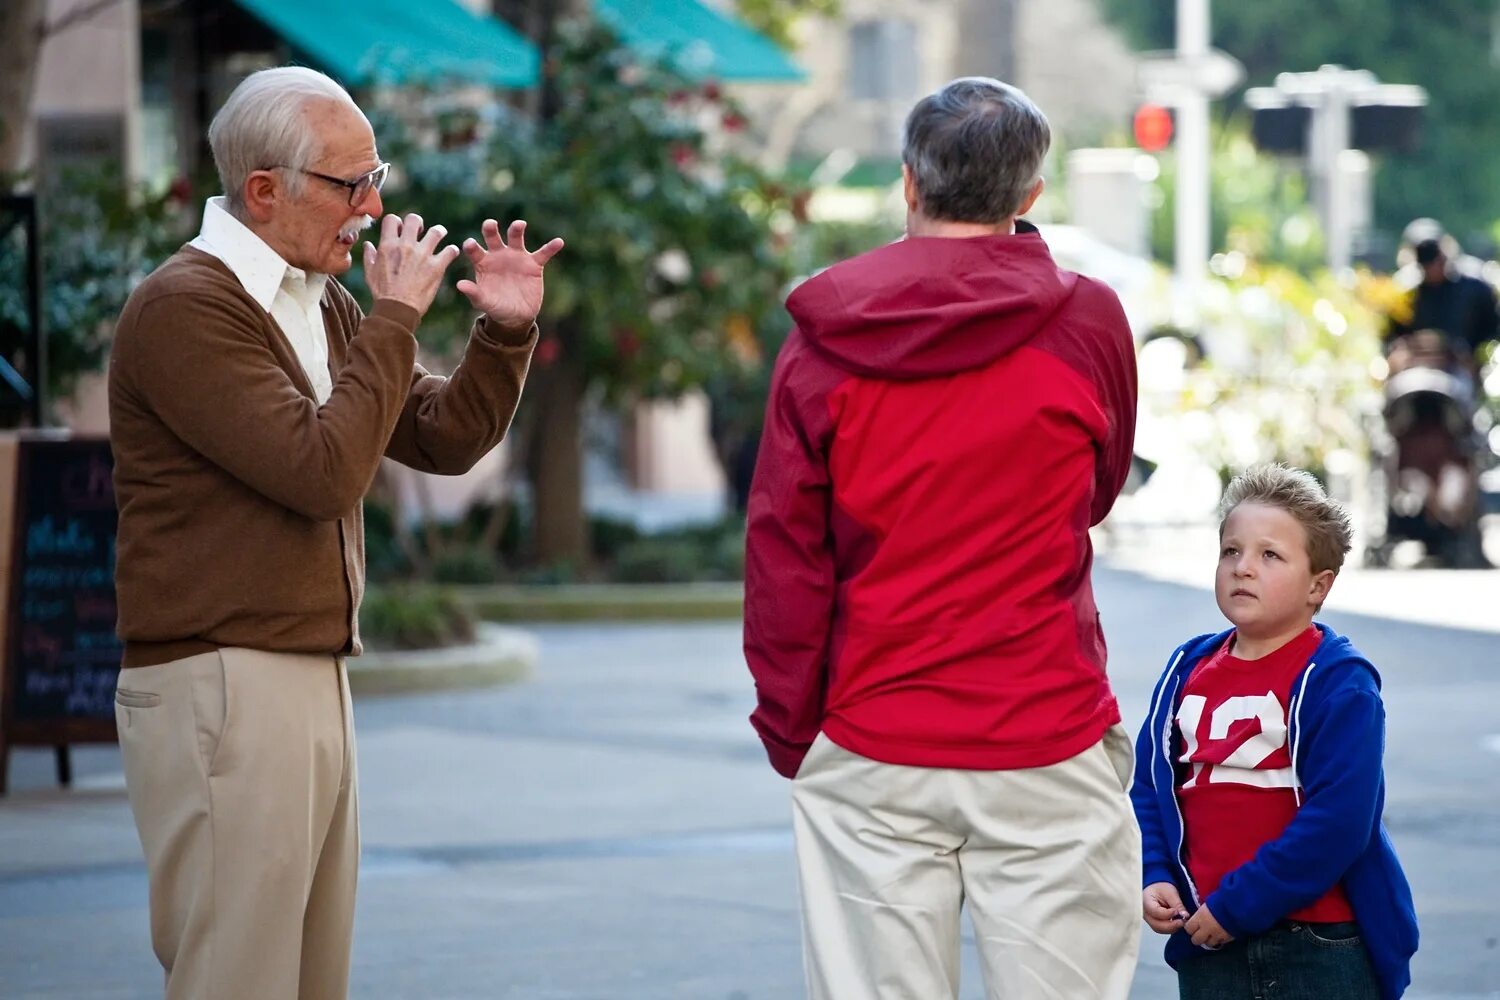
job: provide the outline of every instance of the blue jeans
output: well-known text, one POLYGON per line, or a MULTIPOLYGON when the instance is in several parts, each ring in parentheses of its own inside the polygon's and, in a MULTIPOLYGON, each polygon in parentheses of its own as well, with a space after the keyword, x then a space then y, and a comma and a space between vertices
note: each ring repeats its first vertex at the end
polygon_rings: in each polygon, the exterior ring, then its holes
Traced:
POLYGON ((1380 994, 1377 980, 1356 923, 1309 923, 1284 921, 1262 934, 1231 942, 1218 951, 1199 953, 1178 963, 1180 1000, 1379 1000, 1380 994))

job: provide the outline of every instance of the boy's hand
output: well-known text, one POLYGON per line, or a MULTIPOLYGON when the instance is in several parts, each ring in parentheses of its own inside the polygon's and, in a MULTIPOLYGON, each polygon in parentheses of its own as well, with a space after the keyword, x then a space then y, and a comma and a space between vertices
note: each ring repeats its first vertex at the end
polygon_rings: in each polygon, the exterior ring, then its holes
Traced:
POLYGON ((1148 925, 1156 932, 1162 934, 1171 934, 1182 928, 1189 918, 1176 886, 1168 882, 1158 882, 1147 886, 1143 893, 1143 916, 1148 925))
POLYGON ((1189 919, 1184 929, 1190 935, 1193 944, 1208 949, 1217 949, 1232 941, 1233 937, 1226 932, 1205 904, 1189 919))

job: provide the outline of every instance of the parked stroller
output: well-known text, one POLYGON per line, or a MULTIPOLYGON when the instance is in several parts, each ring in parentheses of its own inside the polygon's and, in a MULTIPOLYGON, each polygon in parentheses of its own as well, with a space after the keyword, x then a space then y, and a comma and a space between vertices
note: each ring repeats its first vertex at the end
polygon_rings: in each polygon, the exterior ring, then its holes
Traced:
POLYGON ((1375 463, 1385 498, 1385 537, 1368 550, 1367 561, 1376 566, 1389 565, 1392 550, 1403 540, 1420 541, 1439 565, 1455 568, 1481 568, 1489 565, 1483 552, 1478 503, 1479 460, 1485 443, 1476 428, 1477 372, 1467 343, 1430 328, 1399 337, 1390 343, 1383 415, 1384 434, 1377 435, 1375 463))

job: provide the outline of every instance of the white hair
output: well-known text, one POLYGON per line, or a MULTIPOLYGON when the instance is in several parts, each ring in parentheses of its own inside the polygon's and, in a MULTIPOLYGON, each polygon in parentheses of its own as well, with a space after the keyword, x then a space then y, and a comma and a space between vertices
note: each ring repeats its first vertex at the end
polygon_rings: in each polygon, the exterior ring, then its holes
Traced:
POLYGON ((302 110, 313 101, 338 101, 358 110, 349 92, 325 74, 303 67, 288 66, 260 70, 245 78, 232 92, 209 126, 208 139, 230 212, 239 215, 243 210, 244 183, 251 172, 275 166, 289 167, 286 186, 293 195, 299 194, 306 179, 302 171, 310 169, 321 151, 320 138, 309 126, 302 110))

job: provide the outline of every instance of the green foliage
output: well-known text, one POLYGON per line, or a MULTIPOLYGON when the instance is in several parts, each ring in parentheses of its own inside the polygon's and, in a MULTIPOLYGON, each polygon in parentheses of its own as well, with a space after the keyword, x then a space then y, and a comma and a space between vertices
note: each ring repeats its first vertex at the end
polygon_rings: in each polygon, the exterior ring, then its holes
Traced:
POLYGON ((433 561, 432 579, 439 583, 466 584, 483 584, 496 582, 500 575, 500 566, 495 554, 471 545, 456 548, 443 553, 433 561))
POLYGON ((605 567, 605 572, 609 581, 623 583, 676 583, 737 580, 743 578, 744 524, 737 518, 716 523, 689 527, 639 537, 622 545, 605 567))
POLYGON ((431 587, 391 586, 366 592, 360 611, 360 632, 365 645, 373 649, 420 649, 473 643, 476 632, 476 623, 471 611, 450 593, 431 587))
MULTIPOLYGON (((585 581, 630 583, 735 580, 743 577, 744 522, 738 517, 651 533, 644 532, 631 521, 605 517, 589 518, 590 551, 595 560, 586 574, 568 563, 518 567, 520 536, 525 528, 515 506, 509 508, 498 548, 484 538, 493 511, 489 504, 475 504, 462 520, 449 524, 422 524, 413 534, 419 544, 428 545, 430 567, 418 574, 397 542, 389 507, 369 497, 364 504, 367 578, 375 583, 415 585, 417 576, 424 582, 483 585, 497 583, 552 585, 585 581)), ((390 633, 393 613, 379 607, 374 612, 384 633, 390 633)), ((380 590, 382 598, 396 591, 380 590)))
POLYGON ((792 47, 791 28, 797 18, 810 14, 828 17, 837 16, 841 7, 841 0, 736 0, 735 6, 740 17, 757 30, 771 38, 784 48, 792 47))
MULTIPOLYGON (((74 168, 44 184, 39 198, 42 235, 43 325, 47 335, 48 393, 52 399, 71 394, 80 376, 99 371, 106 356, 113 323, 133 287, 180 245, 185 234, 174 195, 125 189, 118 164, 102 164, 92 169, 74 168)), ((0 325, 24 332, 29 329, 25 283, 26 242, 18 226, 0 236, 0 325)))
MULTIPOLYGON (((1500 69, 1490 51, 1496 28, 1494 0, 1336 0, 1314 7, 1301 0, 1260 0, 1254 3, 1215 3, 1212 12, 1213 43, 1246 63, 1249 86, 1270 85, 1279 71, 1311 71, 1328 62, 1374 71, 1384 82, 1420 84, 1429 91, 1422 152, 1409 156, 1387 156, 1377 172, 1376 212, 1379 225, 1394 233, 1415 216, 1434 215, 1459 236, 1486 230, 1500 214, 1500 160, 1491 154, 1500 138, 1500 121, 1493 113, 1494 95, 1500 88, 1500 69)), ((1173 0, 1100 0, 1104 10, 1143 48, 1171 47, 1175 22, 1173 0)), ((1234 99, 1221 106, 1237 107, 1234 99)))
POLYGON ((591 517, 588 525, 591 554, 600 559, 610 561, 625 547, 639 540, 644 535, 633 521, 606 517, 591 517))
POLYGON ((1387 298, 1380 281, 1363 272, 1352 289, 1323 271, 1310 278, 1286 267, 1258 265, 1232 253, 1219 261, 1219 273, 1209 282, 1200 306, 1209 353, 1205 362, 1175 373, 1157 351, 1167 345, 1147 342, 1140 355, 1143 418, 1137 439, 1141 452, 1151 458, 1160 448, 1189 449, 1222 473, 1275 459, 1321 473, 1358 464, 1367 449, 1365 420, 1379 411, 1380 395, 1371 361, 1380 357, 1381 300, 1387 298))
MULTIPOLYGON (((1323 246, 1317 217, 1307 199, 1305 184, 1299 171, 1255 149, 1246 129, 1236 123, 1214 130, 1210 185, 1210 247, 1216 251, 1237 251, 1259 261, 1278 263, 1310 272, 1322 266, 1323 246)), ((1161 176, 1156 186, 1163 200, 1152 216, 1151 245, 1153 256, 1166 262, 1174 258, 1176 157, 1168 155, 1160 157, 1161 176)))
MULTIPOLYGON (((498 105, 477 121, 447 110, 435 94, 386 106, 373 116, 384 155, 398 165, 402 176, 387 198, 394 210, 410 203, 459 238, 478 233, 482 219, 527 219, 532 246, 558 234, 568 245, 549 274, 537 365, 547 366, 564 354, 583 370, 587 384, 612 400, 676 395, 744 362, 731 342, 778 305, 788 273, 772 237, 772 223, 787 216, 786 194, 726 149, 726 134, 744 127, 744 116, 711 85, 695 84, 662 63, 641 60, 598 26, 567 26, 553 54, 560 107, 552 120, 535 122, 498 105)), ((450 286, 441 292, 423 327, 425 343, 453 346, 473 313, 450 286)))
POLYGON ((646 539, 628 544, 617 555, 612 576, 622 583, 672 583, 693 581, 702 560, 700 551, 690 543, 681 540, 646 539))
POLYGON ((396 540, 392 513, 389 506, 370 497, 366 497, 363 504, 364 524, 364 541, 367 579, 372 581, 397 579, 410 575, 411 567, 409 561, 396 540))

